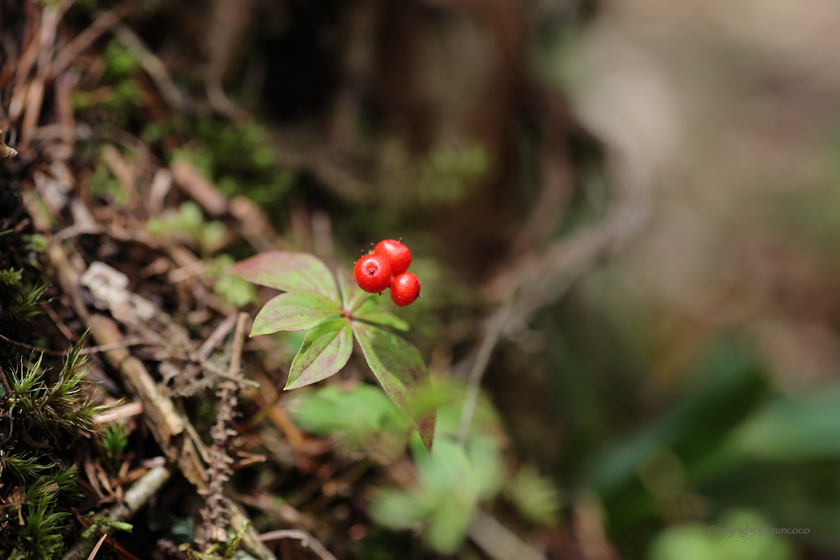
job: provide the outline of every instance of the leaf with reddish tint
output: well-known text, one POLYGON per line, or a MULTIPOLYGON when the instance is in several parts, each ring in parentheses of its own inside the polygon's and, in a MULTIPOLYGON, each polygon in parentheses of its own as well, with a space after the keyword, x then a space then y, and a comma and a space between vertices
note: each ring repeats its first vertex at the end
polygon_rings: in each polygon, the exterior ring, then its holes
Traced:
POLYGON ((309 254, 285 252, 266 252, 239 262, 229 268, 224 272, 237 275, 254 283, 275 288, 288 292, 319 292, 337 304, 340 304, 340 298, 334 278, 322 261, 309 254))
POLYGON ((343 269, 338 269, 337 275, 342 294, 343 310, 347 313, 351 313, 359 307, 368 295, 368 294, 359 288, 354 279, 351 273, 343 269))
POLYGON ((370 323, 379 324, 403 331, 409 331, 409 324, 401 319, 384 310, 381 304, 377 301, 377 297, 369 297, 353 314, 353 319, 358 319, 370 323))
POLYGON ((341 313, 340 308, 331 300, 317 292, 284 293, 269 301, 257 315, 252 329, 251 336, 268 334, 283 330, 293 331, 306 330, 312 328, 328 319, 341 313))
POLYGON ((359 322, 353 322, 353 331, 362 349, 368 364, 388 396, 401 412, 407 416, 417 430, 425 446, 431 451, 436 415, 434 411, 420 410, 413 401, 414 393, 427 378, 427 370, 418 350, 411 343, 392 333, 375 326, 359 322))
POLYGON ((353 349, 351 324, 345 317, 320 324, 308 332, 300 349, 292 363, 287 383, 285 389, 297 388, 317 382, 333 375, 346 365, 353 349))

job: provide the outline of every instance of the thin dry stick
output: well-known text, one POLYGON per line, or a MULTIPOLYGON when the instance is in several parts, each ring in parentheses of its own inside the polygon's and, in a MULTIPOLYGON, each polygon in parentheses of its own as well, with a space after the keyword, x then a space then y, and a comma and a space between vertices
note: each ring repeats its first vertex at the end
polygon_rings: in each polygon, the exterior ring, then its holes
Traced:
POLYGON ((298 530, 277 530, 260 535, 259 540, 264 542, 288 538, 300 540, 303 546, 309 548, 323 560, 336 560, 336 558, 316 539, 306 531, 298 530))
POLYGON ((521 540, 489 514, 479 509, 468 527, 468 535, 486 554, 495 560, 546 560, 545 556, 526 543, 521 540))
MULTIPOLYGON (((127 522, 155 495, 159 492, 172 475, 171 470, 163 465, 152 469, 140 478, 125 494, 124 503, 113 510, 108 517, 113 521, 127 522)), ((93 547, 92 540, 80 540, 64 555, 63 560, 82 560, 87 557, 93 547)), ((114 531, 113 527, 103 526, 100 530, 107 535, 114 531)))
MULTIPOLYGON (((126 339, 122 341, 110 344, 96 346, 89 348, 84 348, 80 351, 80 355, 87 355, 94 354, 116 349, 134 346, 143 345, 149 346, 160 345, 160 342, 149 339, 137 338, 133 339, 126 339)), ((40 348, 10 339, 0 333, 0 339, 11 345, 52 356, 63 357, 69 353, 70 349, 63 351, 57 351, 40 348)))
POLYGON ((504 329, 512 308, 513 298, 509 298, 495 314, 488 323, 487 329, 469 374, 468 381, 469 386, 461 416, 459 426, 458 442, 462 446, 466 443, 478 396, 481 379, 486 369, 493 351, 504 329))
POLYGON ((198 357, 201 359, 206 359, 217 345, 229 334, 236 324, 237 320, 237 314, 231 314, 221 322, 201 346, 198 351, 198 357))
POLYGON ((119 40, 124 45, 139 55, 139 64, 151 78, 162 97, 169 107, 178 112, 183 112, 187 110, 188 100, 176 86, 164 64, 158 56, 148 48, 143 40, 130 28, 124 24, 117 24, 114 29, 114 33, 119 40))
POLYGON ((89 555, 87 560, 92 560, 94 559, 102 544, 108 536, 107 534, 103 534, 102 536, 93 549, 89 555))
POLYGON ((123 2, 101 15, 83 32, 72 40, 58 55, 52 64, 51 75, 54 78, 60 74, 74 59, 100 36, 134 10, 135 4, 134 0, 124 0, 123 2))

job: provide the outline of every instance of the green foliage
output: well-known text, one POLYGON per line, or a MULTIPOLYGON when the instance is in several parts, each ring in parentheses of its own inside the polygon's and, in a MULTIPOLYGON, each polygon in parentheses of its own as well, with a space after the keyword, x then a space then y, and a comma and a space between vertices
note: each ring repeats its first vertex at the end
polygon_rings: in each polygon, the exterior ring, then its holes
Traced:
POLYGON ((669 528, 662 532, 651 544, 648 555, 649 560, 789 560, 794 558, 792 547, 782 535, 770 533, 770 529, 777 526, 760 513, 749 510, 734 510, 726 513, 718 522, 684 524, 669 528), (727 531, 718 533, 718 529, 727 531))
MULTIPOLYGON (((415 407, 437 407, 438 417, 435 447, 429 455, 418 436, 410 439, 420 475, 417 487, 409 489, 385 489, 378 493, 370 504, 370 512, 376 521, 390 528, 403 529, 426 527, 425 536, 430 547, 440 552, 450 552, 458 546, 480 500, 491 500, 503 487, 507 478, 501 455, 501 430, 496 412, 485 398, 481 397, 477 404, 472 430, 463 449, 453 442, 457 436, 466 389, 465 385, 449 381, 421 387, 414 396, 415 407)), ((293 400, 290 409, 293 420, 305 431, 316 434, 337 436, 341 442, 351 447, 381 454, 386 443, 386 456, 393 456, 403 450, 410 425, 390 400, 370 386, 362 385, 347 391, 333 385, 321 389, 301 391, 293 400)), ((538 478, 538 482, 531 481, 525 492, 513 488, 518 493, 546 491, 546 496, 539 496, 538 512, 543 515, 539 522, 549 522, 560 504, 556 491, 543 479, 538 478)), ((521 481, 513 485, 524 486, 521 481)))
MULTIPOLYGON (((185 159, 191 162, 206 176, 212 179, 226 196, 245 195, 261 207, 266 208, 274 206, 283 199, 293 185, 296 178, 295 174, 279 169, 265 129, 253 122, 242 126, 234 126, 227 122, 210 118, 202 118, 194 123, 191 146, 175 151, 172 160, 185 159)), ((159 134, 151 129, 148 135, 159 134)))
POLYGON ((148 220, 147 228, 150 233, 157 236, 171 235, 190 246, 199 248, 202 253, 212 253, 226 235, 226 226, 220 221, 206 222, 199 206, 190 200, 182 203, 177 213, 161 218, 148 220))
POLYGON ((364 448, 374 440, 388 434, 403 442, 410 425, 405 416, 399 412, 382 392, 369 385, 361 384, 346 392, 336 385, 327 386, 320 390, 299 392, 289 408, 293 419, 304 431, 322 436, 329 435, 338 435, 342 443, 354 448, 364 448))
POLYGON ((33 481, 50 470, 49 466, 40 464, 38 454, 25 452, 18 454, 10 454, 0 459, 0 476, 6 471, 19 481, 33 481))
POLYGON ((235 263, 231 255, 223 254, 205 261, 205 276, 213 281, 214 293, 226 302, 238 307, 257 301, 257 292, 255 286, 246 280, 235 275, 222 272, 235 263))
POLYGON ((79 354, 85 337, 82 337, 69 353, 56 382, 52 384, 47 384, 45 372, 41 367, 43 356, 26 367, 21 366, 10 371, 10 381, 11 394, 7 399, 9 414, 16 419, 16 424, 24 429, 33 437, 38 436, 56 439, 65 437, 74 438, 78 437, 80 431, 90 433, 96 429, 95 416, 104 410, 106 406, 93 406, 94 398, 84 390, 85 381, 84 358, 79 354))
POLYGON ((800 394, 795 397, 778 397, 763 405, 732 433, 723 452, 731 455, 754 459, 794 461, 840 457, 840 442, 837 437, 837 428, 840 424, 840 387, 834 387, 816 392, 800 394))
POLYGON ((225 301, 237 307, 239 307, 257 301, 257 292, 255 286, 246 280, 237 276, 222 272, 234 263, 233 258, 226 254, 206 261, 205 270, 205 274, 214 281, 213 287, 214 293, 225 301))
POLYGON ((414 397, 427 376, 426 367, 417 349, 408 342, 378 325, 406 328, 406 324, 375 306, 365 307, 366 294, 350 282, 346 272, 339 271, 339 284, 321 261, 308 254, 273 252, 259 255, 236 264, 227 271, 252 282, 288 292, 271 300, 258 314, 251 335, 268 334, 281 330, 309 330, 297 355, 293 360, 286 389, 301 387, 324 379, 338 372, 347 362, 352 351, 352 337, 356 338, 370 367, 388 396, 411 421, 426 445, 430 448, 434 433, 435 414, 434 408, 415 406, 414 397))
POLYGON ((421 167, 418 191, 422 201, 432 203, 437 202, 454 203, 468 195, 471 188, 481 183, 486 177, 490 170, 490 163, 485 149, 479 145, 475 145, 466 148, 458 149, 448 146, 438 147, 432 151, 426 163, 421 167))
POLYGON ((512 502, 523 517, 535 523, 542 524, 548 524, 557 521, 561 500, 561 496, 551 481, 540 476, 536 468, 532 466, 527 466, 520 469, 516 476, 510 481, 505 489, 505 495, 512 502))
POLYGON ((99 514, 95 514, 90 517, 91 524, 81 535, 81 539, 89 539, 93 537, 97 530, 104 526, 107 527, 111 527, 117 530, 129 533, 133 532, 133 525, 125 522, 116 521, 99 514))
POLYGON ((352 341, 353 328, 350 320, 346 318, 340 318, 318 324, 307 333, 303 343, 291 366, 286 389, 296 388, 311 384, 331 376, 341 370, 346 364, 351 354, 353 346, 352 341))
POLYGON ((198 552, 191 549, 187 549, 190 558, 197 560, 230 560, 238 548, 242 538, 249 525, 247 521, 238 533, 229 536, 228 540, 224 545, 217 543, 210 546, 206 552, 198 552))
POLYGON ((9 558, 15 560, 27 560, 31 559, 46 560, 58 557, 64 546, 63 533, 69 513, 55 511, 58 494, 58 487, 45 479, 31 486, 24 494, 26 505, 22 506, 25 524, 16 528, 16 540, 9 558))
POLYGON ((128 443, 128 430, 124 422, 120 422, 119 424, 112 426, 106 430, 100 442, 108 458, 113 461, 122 455, 128 443))
POLYGON ((7 286, 15 286, 20 282, 22 278, 21 271, 11 268, 4 270, 0 270, 0 283, 4 284, 7 286))
POLYGON ((10 317, 14 320, 20 322, 29 321, 42 312, 38 306, 40 300, 49 288, 45 284, 27 289, 21 289, 16 296, 9 312, 10 317))
POLYGON ((107 46, 104 53, 104 57, 106 70, 106 76, 110 78, 118 78, 126 76, 138 66, 139 62, 139 57, 134 51, 121 45, 118 40, 112 40, 107 46))
POLYGON ((110 171, 104 163, 99 162, 90 180, 90 184, 91 196, 113 202, 121 206, 126 205, 129 201, 129 194, 125 190, 117 179, 113 177, 110 171))
POLYGON ((333 301, 317 292, 289 292, 280 295, 269 301, 261 310, 255 319, 251 335, 269 334, 281 330, 308 330, 339 314, 339 310, 333 301))
POLYGON ((41 234, 34 234, 28 235, 24 234, 22 238, 28 249, 38 253, 42 253, 46 251, 48 245, 48 241, 45 235, 41 234))
POLYGON ((383 310, 382 306, 378 298, 367 297, 361 306, 355 311, 354 316, 359 319, 368 323, 387 326, 397 330, 404 331, 410 330, 407 322, 383 310))
POLYGON ((138 108, 142 107, 144 102, 142 90, 134 80, 132 76, 139 62, 138 55, 130 49, 123 46, 118 40, 114 39, 109 43, 104 52, 105 72, 105 81, 108 85, 93 91, 78 91, 73 94, 72 102, 75 109, 80 110, 92 109, 98 106, 107 109, 111 117, 115 117, 118 122, 123 122, 137 113, 138 108))
POLYGON ((341 300, 336 282, 324 263, 311 255, 300 253, 272 252, 261 254, 236 264, 228 269, 228 273, 235 274, 251 282, 287 292, 317 292, 324 296, 336 305, 340 313, 341 300))
POLYGON ((418 471, 418 486, 410 491, 388 489, 380 491, 371 503, 371 514, 380 524, 397 529, 411 528, 420 524, 425 524, 424 538, 430 547, 441 553, 451 553, 461 544, 478 501, 479 493, 478 480, 472 464, 460 446, 446 438, 439 438, 431 455, 417 445, 414 450, 418 471))
POLYGON ((3 410, 0 416, 0 435, 5 441, 0 458, 0 475, 5 483, 19 486, 23 499, 20 505, 10 505, 0 512, 0 523, 7 521, 5 539, 9 544, 8 555, 0 554, 2 559, 37 560, 57 558, 64 548, 69 515, 66 508, 84 496, 77 483, 76 467, 67 468, 61 455, 67 441, 79 439, 81 433, 92 435, 97 428, 94 418, 106 408, 94 404, 86 389, 84 361, 80 353, 86 334, 68 354, 61 369, 53 377, 42 364, 43 356, 33 363, 21 364, 16 368, 4 369, 10 391, 2 401, 3 410))
POLYGON ((433 408, 418 407, 411 396, 421 384, 426 381, 426 368, 418 350, 406 340, 378 327, 359 321, 353 323, 353 332, 372 371, 388 396, 401 412, 410 418, 427 447, 431 448, 431 444, 434 433, 435 416, 433 408))
POLYGON ((222 274, 216 280, 214 287, 214 293, 225 301, 237 307, 240 307, 257 300, 257 294, 253 285, 238 277, 227 274, 222 274))
POLYGON ((77 482, 77 478, 78 474, 75 466, 68 468, 63 468, 59 467, 57 471, 49 478, 49 482, 54 485, 61 497, 73 501, 84 499, 85 495, 81 490, 77 482))

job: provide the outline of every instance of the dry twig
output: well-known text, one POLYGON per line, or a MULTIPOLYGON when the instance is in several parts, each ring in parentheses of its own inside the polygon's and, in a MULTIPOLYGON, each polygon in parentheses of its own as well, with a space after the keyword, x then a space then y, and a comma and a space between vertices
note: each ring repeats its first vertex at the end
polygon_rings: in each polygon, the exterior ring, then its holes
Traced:
POLYGON ((471 540, 477 544, 486 554, 495 560, 545 560, 545 556, 521 540, 489 514, 478 509, 468 529, 468 534, 471 540))
MULTIPOLYGON (((159 492, 172 475, 171 470, 163 465, 152 469, 141 478, 126 492, 123 503, 112 511, 108 517, 113 521, 125 522, 129 520, 154 496, 159 492)), ((93 547, 92 540, 80 540, 64 555, 63 560, 81 560, 87 557, 93 547)), ((107 536, 115 530, 111 527, 105 526, 100 529, 107 536)))
POLYGON ((56 56, 51 68, 51 77, 55 78, 83 51, 105 32, 133 11, 135 7, 135 0, 125 0, 112 9, 100 15, 86 30, 76 37, 56 56))
POLYGON ((263 542, 287 538, 300 540, 303 546, 309 548, 323 560, 336 560, 336 558, 316 539, 306 531, 298 530, 279 530, 262 534, 258 538, 263 542))
POLYGON ((207 488, 200 493, 206 495, 206 506, 201 510, 205 529, 205 543, 214 542, 223 542, 227 539, 225 530, 228 515, 223 494, 224 484, 232 473, 231 467, 233 460, 227 453, 226 449, 229 436, 236 434, 230 428, 235 413, 238 385, 234 380, 241 376, 240 363, 248 318, 248 313, 239 313, 233 340, 233 347, 227 379, 222 380, 219 384, 219 406, 215 425, 211 429, 213 444, 209 450, 208 483, 207 488))
MULTIPOLYGON (((196 441, 192 438, 182 436, 189 435, 190 420, 178 412, 172 400, 164 396, 141 360, 133 356, 124 347, 104 352, 106 360, 121 373, 127 388, 143 404, 145 421, 150 431, 170 462, 176 464, 183 475, 201 492, 208 488, 208 476, 198 451, 196 441)), ((49 247, 47 253, 57 271, 62 288, 70 297, 78 313, 87 319, 94 339, 104 345, 117 343, 123 340, 118 324, 103 315, 89 313, 81 297, 79 280, 82 275, 61 245, 49 247)), ((242 543, 247 550, 261 560, 272 560, 274 556, 258 539, 253 527, 249 526, 245 532, 242 543)), ((247 518, 238 506, 230 505, 230 526, 238 532, 247 522, 247 518)))

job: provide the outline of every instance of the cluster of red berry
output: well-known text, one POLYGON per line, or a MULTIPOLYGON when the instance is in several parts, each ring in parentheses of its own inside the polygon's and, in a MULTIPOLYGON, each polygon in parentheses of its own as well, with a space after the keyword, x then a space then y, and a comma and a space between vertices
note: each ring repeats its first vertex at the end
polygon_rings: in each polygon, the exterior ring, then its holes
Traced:
POLYGON ((407 272, 411 262, 411 252, 400 240, 383 240, 375 246, 373 253, 362 256, 354 265, 354 275, 356 282, 361 289, 369 293, 380 293, 390 286, 390 295, 393 302, 400 307, 411 304, 420 294, 420 282, 414 274, 407 272))

